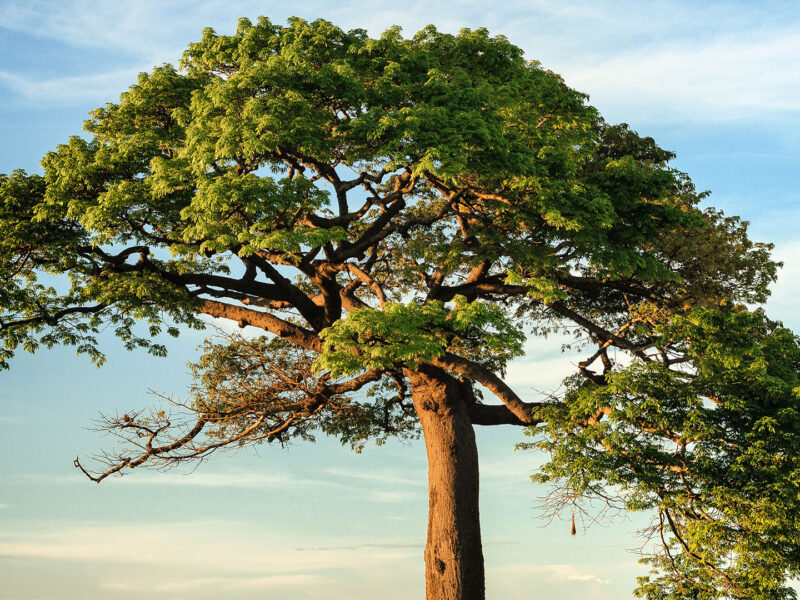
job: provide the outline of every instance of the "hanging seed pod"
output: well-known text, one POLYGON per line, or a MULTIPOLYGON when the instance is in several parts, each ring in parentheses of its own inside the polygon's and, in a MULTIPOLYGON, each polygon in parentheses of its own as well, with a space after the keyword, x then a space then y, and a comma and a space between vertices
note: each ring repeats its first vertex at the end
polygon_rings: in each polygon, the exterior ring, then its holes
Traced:
POLYGON ((572 536, 576 536, 576 529, 574 512, 573 510, 571 517, 571 528, 570 532, 572 536))

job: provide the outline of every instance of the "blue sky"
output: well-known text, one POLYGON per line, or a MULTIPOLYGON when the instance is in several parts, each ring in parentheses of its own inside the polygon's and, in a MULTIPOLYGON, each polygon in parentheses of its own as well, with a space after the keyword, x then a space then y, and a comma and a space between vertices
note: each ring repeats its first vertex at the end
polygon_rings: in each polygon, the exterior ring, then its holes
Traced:
MULTIPOLYGON (((401 600, 422 598, 426 502, 424 448, 421 443, 370 448, 357 457, 330 439, 282 450, 270 447, 217 457, 194 471, 140 472, 95 487, 74 471, 71 460, 108 446, 111 441, 87 429, 99 412, 122 411, 157 402, 148 390, 181 396, 188 381, 184 363, 192 359, 203 334, 191 333, 172 343, 167 360, 127 353, 109 338, 110 363, 99 371, 66 348, 16 358, 11 370, 0 377, 0 600, 126 599, 148 594, 159 599, 280 598, 287 600, 378 597, 401 600)), ((194 0, 115 2, 63 0, 0 3, 0 173, 22 168, 36 173, 41 156, 79 131, 88 111, 116 98, 143 69, 178 60, 181 50, 207 26, 231 32, 237 17, 266 15, 280 24, 290 15, 327 18, 344 28, 365 27, 374 35, 397 23, 410 35, 429 22, 446 31, 482 26, 506 37, 588 95, 610 122, 624 121, 678 154, 675 166, 690 173, 699 188, 713 190, 709 203, 751 221, 753 238, 776 242, 776 255, 787 262, 767 310, 800 331, 800 269, 794 259, 800 252, 800 13, 796 2, 569 2, 509 0, 501 3, 355 1, 291 3, 194 0)), ((543 528, 534 504, 541 491, 527 481, 539 458, 532 454, 511 452, 522 433, 509 427, 478 431, 482 465, 482 513, 489 597, 517 600, 537 595, 547 599, 608 600, 629 597, 637 573, 634 530, 647 521, 625 519, 570 536, 566 521, 543 528)), ((528 355, 511 368, 510 381, 522 395, 534 400, 538 390, 550 390, 574 367, 575 357, 560 354, 558 340, 531 341, 528 355)))

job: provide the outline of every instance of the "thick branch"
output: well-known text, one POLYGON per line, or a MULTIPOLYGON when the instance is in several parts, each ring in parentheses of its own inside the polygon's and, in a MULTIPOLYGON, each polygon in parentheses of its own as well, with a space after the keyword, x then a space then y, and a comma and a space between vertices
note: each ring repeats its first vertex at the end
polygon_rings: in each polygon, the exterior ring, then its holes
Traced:
POLYGON ((358 279, 368 286, 376 296, 381 306, 383 306, 386 302, 386 298, 382 288, 374 279, 356 265, 352 263, 347 263, 347 267, 352 274, 358 279))
MULTIPOLYGON (((244 261, 247 268, 245 275, 241 279, 208 273, 175 273, 164 269, 156 262, 149 260, 150 249, 143 245, 126 249, 116 255, 110 255, 98 247, 85 247, 82 252, 99 257, 104 262, 105 267, 117 272, 145 271, 156 273, 171 283, 182 286, 199 286, 206 294, 209 287, 218 288, 224 292, 234 292, 227 296, 233 299, 241 299, 241 294, 269 301, 285 302, 295 308, 312 327, 318 330, 323 327, 321 310, 313 301, 286 278, 267 260, 257 255, 250 257, 244 261), (258 268, 275 283, 271 284, 255 280, 254 266, 258 268), (130 255, 139 253, 141 258, 137 264, 129 264, 125 262, 130 255)), ((214 293, 218 298, 222 295, 214 293)))
POLYGON ((470 302, 480 297, 501 296, 524 297, 530 288, 522 285, 512 285, 503 283, 505 276, 496 274, 488 276, 478 277, 472 281, 468 281, 463 284, 452 286, 438 286, 430 292, 428 298, 432 300, 450 301, 457 295, 464 295, 470 302))
POLYGON ((445 369, 453 371, 480 383, 502 400, 506 407, 518 420, 527 425, 534 425, 540 422, 532 416, 532 411, 540 406, 540 403, 527 403, 521 400, 517 394, 500 378, 488 369, 479 364, 447 352, 444 356, 429 360, 430 364, 445 369))
POLYGON ((204 313, 214 317, 227 319, 238 322, 241 327, 248 325, 261 328, 304 348, 317 352, 322 352, 322 344, 318 336, 313 332, 268 313, 212 300, 205 300, 199 310, 204 313))
POLYGON ((380 380, 383 375, 383 371, 374 369, 365 372, 349 380, 339 383, 325 384, 325 392, 330 395, 338 395, 356 391, 366 384, 380 380))
POLYGON ((503 405, 487 405, 474 403, 467 407, 467 411, 472 424, 485 426, 504 425, 530 426, 536 424, 519 419, 516 415, 511 412, 507 406, 503 405))
POLYGON ((318 306, 304 293, 300 290, 289 280, 280 273, 269 261, 256 254, 252 259, 263 273, 273 281, 278 288, 282 291, 286 298, 316 330, 321 330, 322 312, 318 306))

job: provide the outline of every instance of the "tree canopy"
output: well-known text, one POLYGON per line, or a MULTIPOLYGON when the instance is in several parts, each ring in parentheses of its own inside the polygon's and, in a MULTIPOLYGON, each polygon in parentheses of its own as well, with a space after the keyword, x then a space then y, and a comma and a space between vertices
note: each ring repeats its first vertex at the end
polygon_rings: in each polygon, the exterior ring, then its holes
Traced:
MULTIPOLYGON (((479 29, 446 35, 429 26, 407 40, 396 27, 375 40, 363 30, 344 31, 327 22, 292 19, 283 27, 261 17, 255 24, 243 18, 232 36, 208 30, 185 51, 179 70, 167 64, 143 74, 117 102, 91 112, 85 131, 43 158, 43 176, 18 171, 0 177, 0 330, 3 368, 16 350, 70 343, 97 363, 105 361, 96 334, 110 327, 127 347, 165 354, 157 334, 179 335, 180 326, 203 327, 202 314, 264 329, 265 337, 208 344, 197 363, 186 423, 164 410, 109 418, 105 425, 133 444, 109 455, 96 480, 142 465, 197 459, 225 446, 334 435, 357 449, 369 440, 425 435, 432 467, 446 460, 432 450, 435 437, 474 447, 471 425, 520 424, 533 439, 522 447, 546 450, 552 457, 535 479, 555 487, 549 507, 569 510, 592 498, 622 510, 653 511, 652 576, 640 579, 637 593, 646 598, 795 598, 786 581, 800 570, 800 397, 798 337, 751 307, 765 301, 778 266, 769 256, 770 245, 750 241, 745 221, 699 205, 706 196, 668 162, 675 156, 623 124, 607 124, 583 96, 506 40, 479 29), (562 396, 531 402, 503 381, 507 364, 523 354, 527 338, 568 331, 586 353, 562 396), (463 417, 471 433, 454 426, 445 434, 425 419, 435 414, 442 424, 463 417)), ((438 584, 454 551, 446 541, 467 526, 451 525, 437 538, 433 490, 428 546, 428 598, 479 598, 481 592, 441 592, 465 574, 438 584)), ((453 457, 452 494, 478 474, 453 457)))

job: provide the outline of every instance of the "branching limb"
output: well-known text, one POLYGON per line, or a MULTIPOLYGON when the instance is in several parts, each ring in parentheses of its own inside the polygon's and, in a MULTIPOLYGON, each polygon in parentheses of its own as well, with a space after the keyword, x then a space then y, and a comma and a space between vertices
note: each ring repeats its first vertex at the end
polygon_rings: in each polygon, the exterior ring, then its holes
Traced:
POLYGON ((569 319, 604 341, 610 341, 612 345, 631 352, 638 357, 647 360, 647 356, 643 353, 647 346, 643 347, 632 343, 623 337, 620 337, 593 322, 576 311, 568 307, 563 302, 555 302, 547 306, 551 311, 569 319))
POLYGON ((98 458, 107 468, 97 473, 89 472, 76 457, 75 466, 93 481, 99 482, 111 475, 144 465, 167 468, 186 462, 201 461, 217 450, 235 448, 264 441, 283 443, 292 437, 309 438, 313 429, 320 427, 333 415, 342 413, 345 420, 354 408, 343 396, 380 380, 384 373, 373 370, 344 381, 329 382, 327 375, 316 375, 313 371, 313 354, 293 347, 279 338, 248 340, 234 336, 228 345, 207 344, 207 352, 192 368, 196 377, 192 402, 182 403, 161 397, 193 418, 177 422, 162 410, 154 410, 146 416, 139 412, 101 418, 99 428, 116 436, 130 450, 114 454, 105 453, 98 458))
POLYGON ((445 353, 443 356, 429 360, 432 365, 455 372, 482 384, 500 399, 517 420, 528 425, 536 425, 539 421, 532 416, 532 411, 542 405, 539 403, 527 403, 521 400, 517 394, 499 377, 482 365, 450 353, 445 353))
POLYGON ((490 405, 474 403, 467 406, 467 411, 473 425, 489 426, 498 425, 506 425, 529 426, 533 424, 529 421, 524 421, 517 416, 505 405, 490 405))
POLYGON ((34 326, 40 324, 49 325, 53 325, 72 315, 84 315, 95 314, 100 312, 110 305, 104 304, 98 304, 91 306, 82 306, 65 308, 51 313, 47 313, 42 306, 42 314, 30 317, 9 321, 4 321, 0 320, 0 330, 12 329, 16 327, 23 327, 34 326))
POLYGON ((377 297, 382 308, 386 302, 386 296, 381 286, 363 270, 353 263, 347 263, 348 270, 358 279, 368 286, 377 297))
POLYGON ((200 312, 211 316, 235 321, 242 326, 250 325, 261 328, 282 338, 290 341, 305 349, 317 352, 322 352, 322 343, 318 336, 313 332, 268 313, 212 300, 205 300, 200 308, 200 312))

